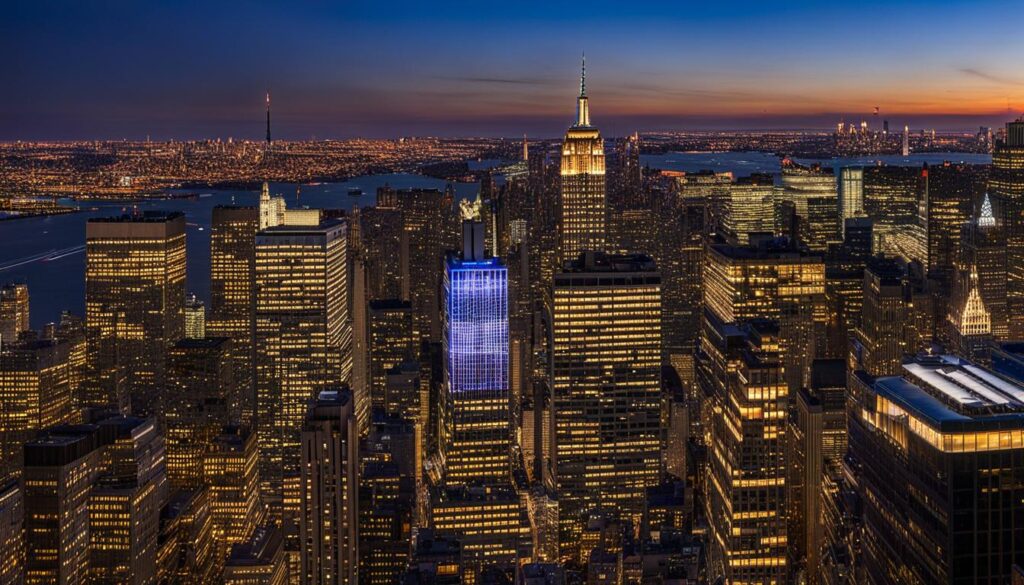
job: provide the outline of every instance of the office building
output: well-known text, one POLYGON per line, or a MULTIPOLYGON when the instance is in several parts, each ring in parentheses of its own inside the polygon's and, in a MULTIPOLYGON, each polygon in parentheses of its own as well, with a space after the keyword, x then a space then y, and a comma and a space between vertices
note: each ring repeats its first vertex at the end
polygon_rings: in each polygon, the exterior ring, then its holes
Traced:
POLYGON ((882 257, 869 259, 864 275, 861 327, 855 332, 854 358, 860 368, 875 376, 890 376, 898 373, 904 355, 914 353, 919 349, 917 328, 922 324, 914 320, 916 299, 906 266, 900 261, 882 257))
POLYGON ((660 483, 661 346, 661 278, 653 261, 647 256, 609 256, 599 253, 585 253, 556 276, 548 308, 551 335, 550 372, 554 432, 551 460, 546 466, 557 488, 563 556, 576 546, 584 513, 599 507, 639 516, 647 488, 660 483))
POLYGON ((924 355, 902 366, 898 376, 873 378, 861 372, 851 379, 849 406, 849 453, 860 471, 857 488, 863 507, 863 562, 869 583, 951 583, 1006 582, 1013 564, 1021 557, 1023 544, 1013 536, 1023 520, 1017 512, 1022 487, 1013 479, 1024 444, 1024 386, 1012 373, 989 370, 952 356, 924 355))
POLYGON ((243 419, 248 423, 253 422, 255 406, 254 352, 255 268, 255 237, 259 227, 259 210, 254 207, 224 206, 219 205, 213 208, 212 216, 210 254, 210 314, 206 329, 210 336, 231 338, 232 344, 235 383, 239 389, 243 419))
POLYGON ((86 324, 89 341, 90 369, 96 388, 83 398, 86 406, 114 407, 141 416, 156 415, 160 408, 160 393, 166 373, 165 366, 167 349, 184 335, 183 307, 185 299, 185 219, 182 213, 147 212, 143 214, 88 220, 86 230, 86 324))
POLYGON ((1007 293, 1008 279, 1008 262, 1007 243, 1005 226, 997 222, 989 196, 985 194, 981 207, 973 220, 968 222, 963 231, 960 244, 960 254, 954 268, 954 282, 962 282, 964 272, 968 272, 973 267, 977 271, 979 294, 990 315, 992 334, 995 339, 1001 341, 1007 340, 1009 335, 1009 317, 1007 293))
POLYGON ((211 450, 214 440, 224 426, 239 422, 241 413, 240 394, 234 380, 232 339, 226 338, 183 338, 169 350, 165 393, 166 403, 160 419, 166 436, 167 474, 172 486, 182 489, 197 489, 203 486, 203 456, 211 450))
POLYGON ((358 582, 358 444, 358 434, 351 395, 347 391, 323 390, 310 406, 302 431, 300 530, 301 552, 300 582, 306 585, 337 585, 358 582))
POLYGON ((225 563, 223 579, 225 585, 285 585, 290 583, 287 560, 285 555, 281 530, 272 524, 260 526, 246 542, 234 545, 225 563))
POLYGON ((0 477, 3 481, 20 473, 22 445, 35 436, 38 431, 54 426, 77 422, 74 391, 72 385, 73 365, 71 359, 73 343, 53 340, 34 340, 25 338, 16 343, 5 344, 0 352, 0 477))
POLYGON ((740 179, 728 187, 728 193, 722 209, 721 230, 723 234, 729 241, 738 245, 748 245, 751 233, 766 233, 771 234, 775 232, 775 210, 777 191, 770 175, 752 175, 740 179))
MULTIPOLYGON (((788 583, 786 492, 786 412, 790 391, 784 375, 785 363, 778 327, 772 322, 756 320, 743 324, 741 329, 745 344, 734 349, 735 369, 727 372, 713 400, 715 416, 711 422, 708 462, 708 484, 705 502, 709 528, 709 569, 730 583, 788 583)), ((727 333, 736 326, 719 321, 712 315, 707 326, 727 333)))
MULTIPOLYGON (((347 225, 339 220, 326 220, 318 226, 277 226, 261 231, 256 237, 256 286, 255 323, 256 333, 257 427, 260 456, 260 478, 265 499, 273 503, 272 512, 280 515, 282 502, 286 503, 288 515, 295 519, 298 503, 301 432, 308 402, 322 390, 334 387, 346 379, 351 359, 348 349, 350 341, 347 301, 347 225)), ((290 551, 297 543, 296 526, 285 526, 284 535, 290 551)))
POLYGON ((440 439, 446 483, 456 484, 477 481, 496 484, 507 483, 510 476, 509 367, 508 274, 506 267, 496 258, 488 258, 484 256, 482 224, 468 221, 463 223, 464 243, 462 257, 450 256, 445 266, 443 315, 444 389, 442 393, 440 439))
POLYGON ((17 340, 21 332, 29 330, 30 326, 29 319, 29 294, 27 284, 8 283, 0 287, 0 343, 11 343, 17 340))
POLYGON ((401 363, 416 359, 420 343, 413 336, 413 314, 410 302, 397 300, 370 300, 367 316, 368 338, 367 349, 369 364, 369 385, 372 408, 380 408, 390 412, 389 405, 396 403, 387 394, 389 372, 401 363))
POLYGON ((200 339, 206 336, 206 313, 205 304, 197 299, 194 294, 190 294, 186 300, 184 308, 184 334, 186 338, 195 339, 200 339))
POLYGON ((576 121, 567 131, 562 145, 561 166, 561 209, 560 232, 562 240, 561 256, 562 262, 574 260, 584 250, 604 251, 606 244, 606 224, 607 218, 604 142, 598 129, 591 125, 588 98, 586 94, 584 69, 581 76, 580 93, 577 99, 577 112, 576 121))
POLYGON ((848 219, 866 217, 864 206, 864 169, 857 167, 844 167, 840 170, 839 185, 839 198, 838 205, 840 226, 848 219))
POLYGON ((989 192, 997 223, 1002 224, 1006 233, 1007 264, 1008 270, 1007 292, 1008 308, 1008 335, 1010 339, 1024 338, 1024 118, 1006 124, 1005 139, 996 142, 993 152, 989 183, 989 192))
POLYGON ((759 241, 755 246, 740 247, 714 244, 707 248, 704 283, 705 305, 723 323, 733 323, 759 318, 771 319, 778 324, 786 377, 793 392, 809 381, 811 363, 824 349, 827 318, 825 300, 825 267, 822 258, 794 248, 784 239, 759 241))
POLYGON ((247 541, 255 529, 263 523, 263 506, 259 496, 258 453, 256 433, 244 427, 225 427, 213 440, 211 448, 202 458, 203 481, 209 494, 211 519, 213 524, 214 538, 218 544, 219 555, 225 556, 232 546, 247 541))

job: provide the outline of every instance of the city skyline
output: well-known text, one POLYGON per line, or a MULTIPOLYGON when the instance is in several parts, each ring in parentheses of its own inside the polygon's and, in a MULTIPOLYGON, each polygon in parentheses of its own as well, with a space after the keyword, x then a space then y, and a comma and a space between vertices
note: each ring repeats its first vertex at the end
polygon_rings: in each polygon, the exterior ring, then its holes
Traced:
POLYGON ((773 5, 733 0, 713 6, 654 3, 628 7, 599 2, 582 14, 566 5, 483 7, 453 1, 425 8, 401 1, 386 11, 362 1, 337 7, 234 4, 79 7, 60 2, 13 6, 0 30, 15 64, 0 75, 6 89, 0 100, 1 140, 263 138, 265 91, 273 93, 275 139, 411 136, 558 136, 568 120, 565 104, 575 95, 575 72, 582 51, 590 55, 590 90, 602 114, 594 121, 613 137, 640 131, 690 129, 830 129, 840 120, 853 121, 883 119, 917 128, 965 130, 1013 119, 1024 107, 1024 80, 1015 75, 1012 60, 1018 40, 996 34, 991 24, 1024 15, 1022 7, 1006 2, 951 2, 938 7, 916 1, 854 5, 838 2, 773 5))

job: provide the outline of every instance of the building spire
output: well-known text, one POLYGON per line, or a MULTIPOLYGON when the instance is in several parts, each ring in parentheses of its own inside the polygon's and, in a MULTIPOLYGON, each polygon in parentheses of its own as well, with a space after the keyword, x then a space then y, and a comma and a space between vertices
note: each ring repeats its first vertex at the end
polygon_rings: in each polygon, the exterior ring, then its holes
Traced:
POLYGON ((996 225, 996 221, 993 212, 992 205, 987 192, 986 191, 982 204, 979 217, 976 224, 980 227, 992 227, 996 225))
POLYGON ((590 127, 588 99, 586 95, 585 84, 585 55, 584 53, 581 66, 580 93, 577 105, 577 116, 576 127, 590 127))
POLYGON ((270 93, 268 88, 266 95, 266 142, 269 146, 271 142, 270 110, 270 93))
POLYGON ((582 57, 581 66, 580 96, 581 98, 586 97, 585 84, 585 52, 582 57))

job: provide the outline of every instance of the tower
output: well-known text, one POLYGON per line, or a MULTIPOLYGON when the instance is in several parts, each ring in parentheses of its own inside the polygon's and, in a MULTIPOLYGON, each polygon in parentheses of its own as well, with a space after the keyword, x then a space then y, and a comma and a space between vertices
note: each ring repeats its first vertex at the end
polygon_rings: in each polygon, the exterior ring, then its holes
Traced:
POLYGON ((268 147, 270 146, 272 141, 271 136, 271 128, 270 105, 270 94, 269 89, 266 94, 266 143, 268 147))
POLYGON ((577 114, 575 123, 567 130, 562 148, 561 169, 561 214, 562 262, 574 260, 584 250, 603 251, 605 247, 606 231, 606 196, 604 143, 599 131, 590 124, 589 106, 585 88, 585 60, 581 72, 580 91, 577 101, 577 114))
POLYGON ((186 267, 185 218, 182 213, 147 212, 143 214, 89 220, 86 229, 86 323, 89 340, 89 365, 96 388, 85 397, 86 405, 92 406, 129 408, 133 414, 146 416, 158 413, 160 395, 165 379, 165 362, 167 349, 184 335, 184 312, 186 267))

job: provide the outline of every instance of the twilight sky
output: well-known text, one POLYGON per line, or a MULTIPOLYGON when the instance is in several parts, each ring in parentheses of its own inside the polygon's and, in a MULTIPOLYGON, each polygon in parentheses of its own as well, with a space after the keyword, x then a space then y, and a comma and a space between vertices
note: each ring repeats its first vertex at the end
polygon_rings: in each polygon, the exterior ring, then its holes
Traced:
POLYGON ((858 121, 877 105, 892 125, 960 130, 999 124, 1024 110, 1024 38, 1011 23, 1024 21, 1024 2, 979 0, 835 1, 647 0, 531 1, 331 0, 305 2, 216 1, 91 1, 7 0, 0 21, 0 140, 106 138, 262 138, 263 94, 269 86, 273 97, 274 134, 278 138, 394 137, 403 135, 480 136, 558 136, 572 119, 581 51, 586 51, 592 119, 608 136, 657 129, 826 128, 842 118, 858 121))

